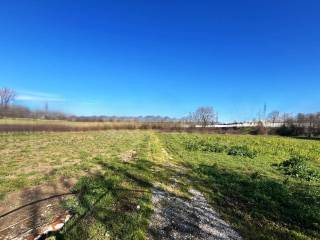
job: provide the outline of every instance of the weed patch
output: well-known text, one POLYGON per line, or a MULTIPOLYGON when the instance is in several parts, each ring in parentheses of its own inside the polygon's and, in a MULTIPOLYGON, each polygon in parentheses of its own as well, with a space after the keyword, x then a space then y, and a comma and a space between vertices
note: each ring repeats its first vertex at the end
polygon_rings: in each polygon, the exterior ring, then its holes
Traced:
POLYGON ((225 152, 229 155, 239 156, 252 158, 256 157, 257 153, 249 148, 248 146, 244 145, 233 145, 229 146, 210 139, 201 139, 195 138, 187 141, 186 140, 185 147, 186 149, 192 151, 200 151, 207 152, 220 153, 225 152))
POLYGON ((218 153, 223 152, 226 148, 226 146, 224 145, 213 142, 211 142, 204 140, 194 140, 186 142, 186 149, 193 151, 201 151, 214 152, 218 153))
POLYGON ((316 180, 316 181, 320 180, 320 173, 314 169, 311 168, 308 164, 308 160, 306 157, 300 156, 294 156, 289 159, 284 161, 278 165, 278 168, 283 171, 284 174, 290 176, 297 178, 302 179, 309 181, 316 180))
POLYGON ((240 156, 245 157, 253 158, 256 157, 257 153, 252 150, 249 149, 248 146, 244 145, 237 145, 229 147, 228 151, 228 155, 240 156))

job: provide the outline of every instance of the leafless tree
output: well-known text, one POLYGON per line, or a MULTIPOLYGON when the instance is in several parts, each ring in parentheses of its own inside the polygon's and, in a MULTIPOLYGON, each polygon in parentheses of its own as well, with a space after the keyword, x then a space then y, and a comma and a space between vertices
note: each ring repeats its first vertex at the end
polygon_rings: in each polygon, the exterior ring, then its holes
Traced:
POLYGON ((218 122, 217 121, 217 116, 213 108, 211 107, 199 107, 192 115, 193 120, 202 126, 203 127, 205 127, 212 123, 218 122))
POLYGON ((278 111, 272 111, 271 114, 270 112, 268 117, 272 122, 273 123, 274 123, 279 120, 280 114, 280 112, 278 111))
POLYGON ((5 87, 0 89, 0 107, 2 107, 7 108, 10 103, 14 101, 16 96, 16 92, 12 89, 8 88, 6 88, 5 87))
POLYGON ((288 125, 292 123, 293 122, 293 118, 292 118, 291 114, 287 113, 282 113, 280 117, 281 121, 286 125, 288 125))
POLYGON ((319 130, 320 128, 320 112, 317 112, 316 115, 316 125, 319 130))
POLYGON ((304 127, 306 123, 307 122, 306 117, 304 113, 298 113, 296 117, 296 120, 298 127, 304 127))

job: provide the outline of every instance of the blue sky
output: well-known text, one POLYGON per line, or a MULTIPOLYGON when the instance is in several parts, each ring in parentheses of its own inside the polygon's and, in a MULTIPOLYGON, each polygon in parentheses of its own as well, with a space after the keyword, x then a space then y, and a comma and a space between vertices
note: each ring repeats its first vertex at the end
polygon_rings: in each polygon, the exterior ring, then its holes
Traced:
POLYGON ((49 102, 49 108, 81 115, 164 115, 181 118, 200 105, 211 105, 217 110, 222 121, 242 120, 257 117, 257 113, 266 102, 269 111, 276 109, 287 112, 302 112, 319 111, 320 99, 320 1, 315 0, 287 1, 276 0, 260 1, 233 0, 221 1, 181 1, 166 0, 156 1, 70 1, 66 0, 24 1, 13 1, 2 1, 0 11, 0 85, 16 89, 18 93, 17 102, 35 108, 43 108, 45 101, 49 102))

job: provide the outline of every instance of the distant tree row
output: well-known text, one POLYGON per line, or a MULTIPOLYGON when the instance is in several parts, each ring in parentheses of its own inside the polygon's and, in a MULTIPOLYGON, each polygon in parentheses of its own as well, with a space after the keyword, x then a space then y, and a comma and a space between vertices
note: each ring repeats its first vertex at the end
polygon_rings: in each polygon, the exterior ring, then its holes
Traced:
POLYGON ((42 119, 63 120, 67 120, 69 117, 65 114, 62 112, 51 111, 31 110, 28 108, 23 106, 15 105, 11 105, 4 107, 0 106, 0 118, 6 117, 9 118, 29 118, 42 119))
POLYGON ((300 113, 293 115, 286 113, 282 113, 281 115, 279 111, 273 111, 268 115, 268 120, 273 123, 282 123, 282 126, 278 129, 278 133, 282 135, 293 136, 309 136, 307 137, 316 136, 320 136, 320 112, 312 113, 300 113))
POLYGON ((0 88, 0 117, 24 118, 35 118, 56 119, 67 119, 67 117, 65 113, 54 111, 48 111, 47 102, 46 105, 45 110, 41 111, 42 110, 31 110, 28 108, 24 106, 16 105, 13 104, 17 95, 15 91, 14 90, 9 88, 3 87, 4 88, 0 88))
POLYGON ((299 113, 295 116, 291 117, 290 116, 286 118, 283 127, 279 130, 283 130, 279 132, 281 133, 286 133, 282 135, 297 135, 295 136, 304 135, 309 137, 316 136, 320 136, 320 112, 316 112, 318 113, 309 113, 305 114, 303 113, 299 113))
MULTIPOLYGON (((218 123, 218 114, 212 107, 208 106, 199 107, 187 117, 183 118, 174 118, 158 116, 144 116, 132 117, 110 116, 84 116, 68 115, 62 112, 53 111, 49 111, 47 102, 45 105, 44 110, 32 110, 26 107, 13 104, 16 97, 16 93, 13 89, 7 88, 0 88, 0 117, 23 118, 33 118, 52 119, 73 121, 98 122, 126 122, 130 121, 137 122, 160 123, 181 123, 187 126, 193 127, 199 125, 204 128, 218 123)), ((276 124, 276 126, 282 126, 277 129, 277 133, 281 135, 301 136, 302 135, 311 137, 312 136, 320 136, 320 112, 314 113, 300 113, 293 116, 286 113, 281 113, 278 111, 273 111, 268 114, 266 121, 276 124)), ((262 124, 260 128, 265 128, 262 124)))
POLYGON ((69 115, 62 112, 48 110, 48 103, 45 103, 43 110, 32 110, 24 106, 14 104, 15 99, 17 95, 13 89, 7 88, 0 88, 0 117, 23 118, 37 118, 46 119, 63 120, 87 122, 126 122, 130 121, 139 122, 181 122, 183 119, 176 118, 172 118, 165 116, 151 116, 153 115, 132 117, 124 116, 83 116, 69 115))

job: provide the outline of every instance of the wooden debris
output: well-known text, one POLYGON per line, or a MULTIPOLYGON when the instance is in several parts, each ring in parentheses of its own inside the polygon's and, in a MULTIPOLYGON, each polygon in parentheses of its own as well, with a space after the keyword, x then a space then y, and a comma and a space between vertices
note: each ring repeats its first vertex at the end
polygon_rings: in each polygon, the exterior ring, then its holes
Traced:
POLYGON ((61 230, 66 223, 68 221, 69 221, 72 215, 67 212, 65 212, 67 213, 58 217, 50 224, 39 228, 35 230, 35 232, 29 235, 25 238, 23 239, 30 240, 38 240, 43 239, 50 234, 55 233, 61 230))

